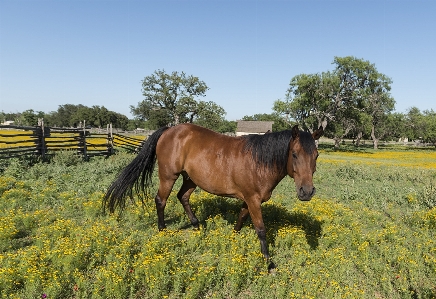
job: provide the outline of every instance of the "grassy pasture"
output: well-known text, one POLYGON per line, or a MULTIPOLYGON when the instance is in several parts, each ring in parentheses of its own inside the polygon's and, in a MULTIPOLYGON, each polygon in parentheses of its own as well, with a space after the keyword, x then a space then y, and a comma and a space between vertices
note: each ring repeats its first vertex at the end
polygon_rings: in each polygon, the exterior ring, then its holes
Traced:
POLYGON ((298 202, 291 178, 285 178, 276 189, 270 201, 264 204, 263 211, 271 254, 278 267, 274 273, 269 274, 260 252, 259 243, 249 220, 239 234, 232 231, 241 205, 238 200, 219 197, 197 190, 192 196, 192 206, 203 225, 198 231, 192 229, 174 191, 167 205, 166 214, 168 229, 162 232, 157 231, 154 201, 146 197, 144 205, 130 205, 122 215, 102 215, 101 198, 115 174, 133 159, 134 155, 122 153, 106 158, 95 158, 85 163, 69 152, 59 152, 50 163, 31 163, 25 160, 0 161, 4 170, 0 177, 0 298, 436 298, 436 152, 432 150, 333 151, 326 148, 321 150, 315 181, 317 195, 309 202, 298 202))

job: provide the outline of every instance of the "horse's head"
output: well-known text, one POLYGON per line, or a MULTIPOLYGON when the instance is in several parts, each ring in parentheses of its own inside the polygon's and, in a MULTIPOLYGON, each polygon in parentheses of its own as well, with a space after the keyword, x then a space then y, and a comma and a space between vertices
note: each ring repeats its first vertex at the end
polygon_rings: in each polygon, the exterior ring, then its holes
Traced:
POLYGON ((292 177, 295 181, 298 198, 303 201, 309 201, 315 193, 315 188, 313 184, 313 174, 316 170, 316 162, 318 155, 318 151, 316 147, 315 140, 319 139, 323 133, 323 128, 321 127, 312 134, 305 132, 300 132, 297 125, 292 128, 292 139, 290 143, 290 150, 288 158, 287 167, 288 175, 292 177))

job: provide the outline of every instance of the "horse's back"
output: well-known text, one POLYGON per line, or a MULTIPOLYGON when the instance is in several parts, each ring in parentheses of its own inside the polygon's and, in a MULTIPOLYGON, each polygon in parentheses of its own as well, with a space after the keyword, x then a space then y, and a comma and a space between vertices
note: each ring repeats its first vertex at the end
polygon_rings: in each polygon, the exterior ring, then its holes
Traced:
POLYGON ((240 139, 222 134, 213 131, 197 125, 185 123, 170 128, 163 134, 158 143, 158 148, 171 147, 175 150, 185 150, 208 151, 215 149, 230 147, 234 148, 236 144, 240 143, 240 139))
POLYGON ((183 160, 190 160, 194 159, 198 160, 203 159, 208 159, 213 161, 214 159, 223 155, 230 156, 236 153, 242 152, 242 139, 233 137, 218 133, 194 124, 180 124, 180 125, 172 127, 165 132, 159 140, 157 147, 157 151, 158 159, 165 159, 166 156, 179 160, 183 157, 183 160))

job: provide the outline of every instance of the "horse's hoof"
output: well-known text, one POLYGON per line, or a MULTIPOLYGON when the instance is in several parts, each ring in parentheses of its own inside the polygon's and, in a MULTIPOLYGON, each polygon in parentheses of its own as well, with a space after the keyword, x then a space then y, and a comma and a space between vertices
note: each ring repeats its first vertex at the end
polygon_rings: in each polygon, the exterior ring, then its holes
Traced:
POLYGON ((277 268, 275 264, 273 263, 275 262, 270 261, 269 265, 268 266, 268 273, 273 274, 275 274, 277 268))
POLYGON ((196 221, 191 222, 192 226, 193 226, 194 230, 199 230, 200 228, 200 223, 197 219, 196 221))

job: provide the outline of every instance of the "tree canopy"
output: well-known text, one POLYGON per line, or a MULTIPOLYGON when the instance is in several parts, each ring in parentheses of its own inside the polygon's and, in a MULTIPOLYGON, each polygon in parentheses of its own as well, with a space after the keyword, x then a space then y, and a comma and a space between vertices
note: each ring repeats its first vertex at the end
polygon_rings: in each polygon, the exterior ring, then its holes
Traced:
POLYGON ((222 107, 211 101, 208 102, 199 100, 200 97, 204 97, 207 90, 209 89, 206 84, 197 77, 191 75, 189 76, 182 72, 172 72, 170 75, 163 70, 157 70, 152 75, 146 76, 142 82, 142 91, 144 98, 136 107, 130 106, 132 113, 136 118, 147 121, 147 126, 152 129, 167 125, 176 125, 179 123, 197 123, 205 127, 214 129, 219 126, 224 121, 225 111, 222 107))
POLYGON ((338 142, 354 130, 358 135, 363 128, 371 127, 371 135, 374 141, 374 146, 377 146, 378 138, 384 135, 383 124, 387 114, 394 109, 395 101, 390 95, 391 79, 377 71, 376 67, 368 61, 350 56, 346 57, 334 57, 335 70, 313 74, 301 74, 292 78, 287 92, 285 101, 278 100, 274 103, 273 110, 282 116, 291 117, 311 132, 321 126, 325 129, 326 135, 335 139, 336 146, 340 146, 338 142))

